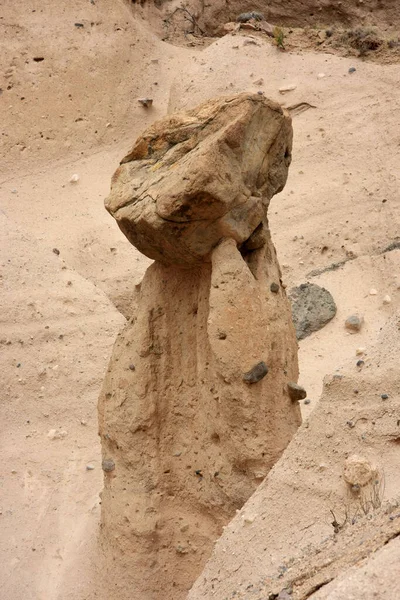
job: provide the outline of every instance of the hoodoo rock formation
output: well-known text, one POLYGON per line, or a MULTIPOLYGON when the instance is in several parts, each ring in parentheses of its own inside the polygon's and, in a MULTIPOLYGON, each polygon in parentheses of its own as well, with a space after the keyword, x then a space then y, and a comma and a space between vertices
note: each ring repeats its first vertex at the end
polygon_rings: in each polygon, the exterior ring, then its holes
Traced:
POLYGON ((143 278, 137 309, 116 342, 99 403, 99 412, 105 484, 102 496, 102 544, 108 560, 114 565, 108 576, 112 585, 122 587, 130 599, 130 588, 143 600, 183 598, 202 569, 222 528, 255 490, 282 453, 301 422, 299 405, 290 398, 288 384, 298 381, 296 337, 276 255, 268 227, 267 210, 271 197, 284 188, 291 157, 292 128, 288 112, 259 94, 243 94, 211 101, 188 112, 165 117, 143 133, 114 175, 106 206, 132 244, 154 261, 143 278))

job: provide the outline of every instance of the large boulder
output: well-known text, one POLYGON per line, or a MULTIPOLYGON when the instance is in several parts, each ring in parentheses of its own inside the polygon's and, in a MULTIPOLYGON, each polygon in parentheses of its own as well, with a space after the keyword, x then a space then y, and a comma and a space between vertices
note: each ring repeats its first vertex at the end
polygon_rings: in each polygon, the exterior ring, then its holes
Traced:
POLYGON ((280 106, 257 94, 242 94, 210 101, 199 108, 167 117, 157 122, 142 134, 113 176, 111 192, 106 202, 106 209, 113 215, 121 229, 134 246, 149 257, 166 264, 189 266, 202 263, 223 236, 233 238, 239 244, 243 243, 262 222, 272 196, 284 188, 291 159, 292 133, 290 117, 280 106))

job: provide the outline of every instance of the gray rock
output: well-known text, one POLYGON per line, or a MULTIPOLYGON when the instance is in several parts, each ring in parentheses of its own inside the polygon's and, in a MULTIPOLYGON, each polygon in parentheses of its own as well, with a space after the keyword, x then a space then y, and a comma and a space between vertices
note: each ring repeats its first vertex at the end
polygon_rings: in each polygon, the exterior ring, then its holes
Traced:
POLYGON ((321 329, 336 315, 336 304, 330 292, 324 288, 312 283, 304 283, 297 287, 292 288, 289 293, 289 298, 292 304, 292 316, 296 331, 296 335, 298 340, 304 339, 312 333, 321 329))
POLYGON ((272 293, 278 293, 280 289, 280 286, 276 283, 274 282, 270 284, 270 289, 272 293))
POLYGON ((111 459, 104 459, 102 462, 102 467, 103 471, 108 472, 112 472, 115 468, 115 464, 113 460, 111 459))
POLYGON ((237 18, 237 22, 241 22, 242 23, 247 22, 253 19, 257 21, 261 21, 265 20, 265 18, 263 14, 259 12, 252 11, 252 12, 243 13, 238 16, 237 18))
POLYGON ((345 323, 345 327, 349 330, 353 332, 357 332, 360 331, 363 321, 363 317, 358 315, 351 315, 346 319, 345 323))
POLYGON ((307 397, 307 393, 305 389, 297 384, 293 382, 289 382, 288 387, 289 395, 292 401, 297 401, 305 399, 307 397))
POLYGON ((268 372, 268 368, 264 361, 261 361, 252 368, 251 370, 244 374, 243 379, 246 383, 251 384, 256 383, 266 376, 268 372))

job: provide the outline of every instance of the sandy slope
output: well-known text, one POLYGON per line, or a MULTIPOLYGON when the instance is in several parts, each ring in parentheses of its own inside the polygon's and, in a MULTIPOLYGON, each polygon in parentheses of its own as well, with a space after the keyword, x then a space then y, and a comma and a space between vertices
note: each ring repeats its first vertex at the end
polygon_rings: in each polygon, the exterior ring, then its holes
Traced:
POLYGON ((101 486, 95 403, 112 344, 123 319, 111 302, 126 311, 132 289, 148 264, 126 241, 103 208, 111 173, 139 130, 170 108, 192 105, 207 97, 237 90, 258 89, 289 106, 305 101, 316 107, 294 116, 295 142, 291 172, 285 191, 274 199, 270 211, 271 228, 288 286, 305 281, 309 271, 351 257, 344 267, 309 279, 327 286, 338 303, 338 315, 327 328, 300 343, 301 382, 308 390, 314 407, 324 374, 332 371, 345 359, 354 357, 356 347, 368 345, 399 302, 398 253, 379 254, 399 233, 399 100, 397 92, 400 79, 399 65, 383 66, 318 54, 286 54, 257 39, 245 46, 245 37, 224 37, 202 52, 163 44, 134 20, 123 2, 73 0, 66 5, 44 1, 39 10, 32 0, 24 5, 23 15, 16 2, 3 0, 1 24, 4 28, 0 101, 4 116, 1 192, 2 354, 3 392, 2 396, 1 551, 5 598, 41 600, 89 597, 80 590, 91 573, 88 558, 96 531, 98 496, 101 486), (366 320, 362 333, 352 336, 343 331, 343 319, 356 310, 364 313, 366 320), (137 96, 153 95, 155 107, 146 113, 137 102, 137 96), (51 428, 68 431, 66 438, 51 440, 46 436, 51 428), (282 97, 277 88, 289 83, 297 89, 282 97), (81 177, 75 185, 68 182, 74 172, 81 177), (386 293, 393 299, 390 305, 381 304, 386 293), (348 66, 356 66, 357 71, 349 76, 348 66), (370 287, 378 290, 377 296, 369 296, 370 287), (94 471, 85 471, 88 463, 95 465, 94 471))

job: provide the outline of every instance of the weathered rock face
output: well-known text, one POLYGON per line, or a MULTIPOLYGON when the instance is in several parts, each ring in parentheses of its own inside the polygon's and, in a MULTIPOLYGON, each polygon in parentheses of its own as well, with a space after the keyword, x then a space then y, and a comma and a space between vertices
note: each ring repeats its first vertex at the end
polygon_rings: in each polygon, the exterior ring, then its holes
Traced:
POLYGON ((267 208, 271 195, 284 186, 290 157, 291 137, 290 119, 280 107, 257 95, 244 94, 208 103, 188 113, 168 117, 145 132, 114 176, 111 193, 106 204, 130 240, 156 262, 147 270, 141 288, 137 312, 117 339, 99 403, 100 432, 106 469, 102 505, 102 539, 104 549, 113 566, 108 576, 112 587, 117 586, 143 599, 183 598, 201 569, 223 527, 254 491, 286 447, 301 421, 299 406, 289 396, 288 383, 298 381, 297 344, 286 295, 280 283, 280 270, 268 229, 267 208), (270 291, 274 282, 279 290, 270 291))

